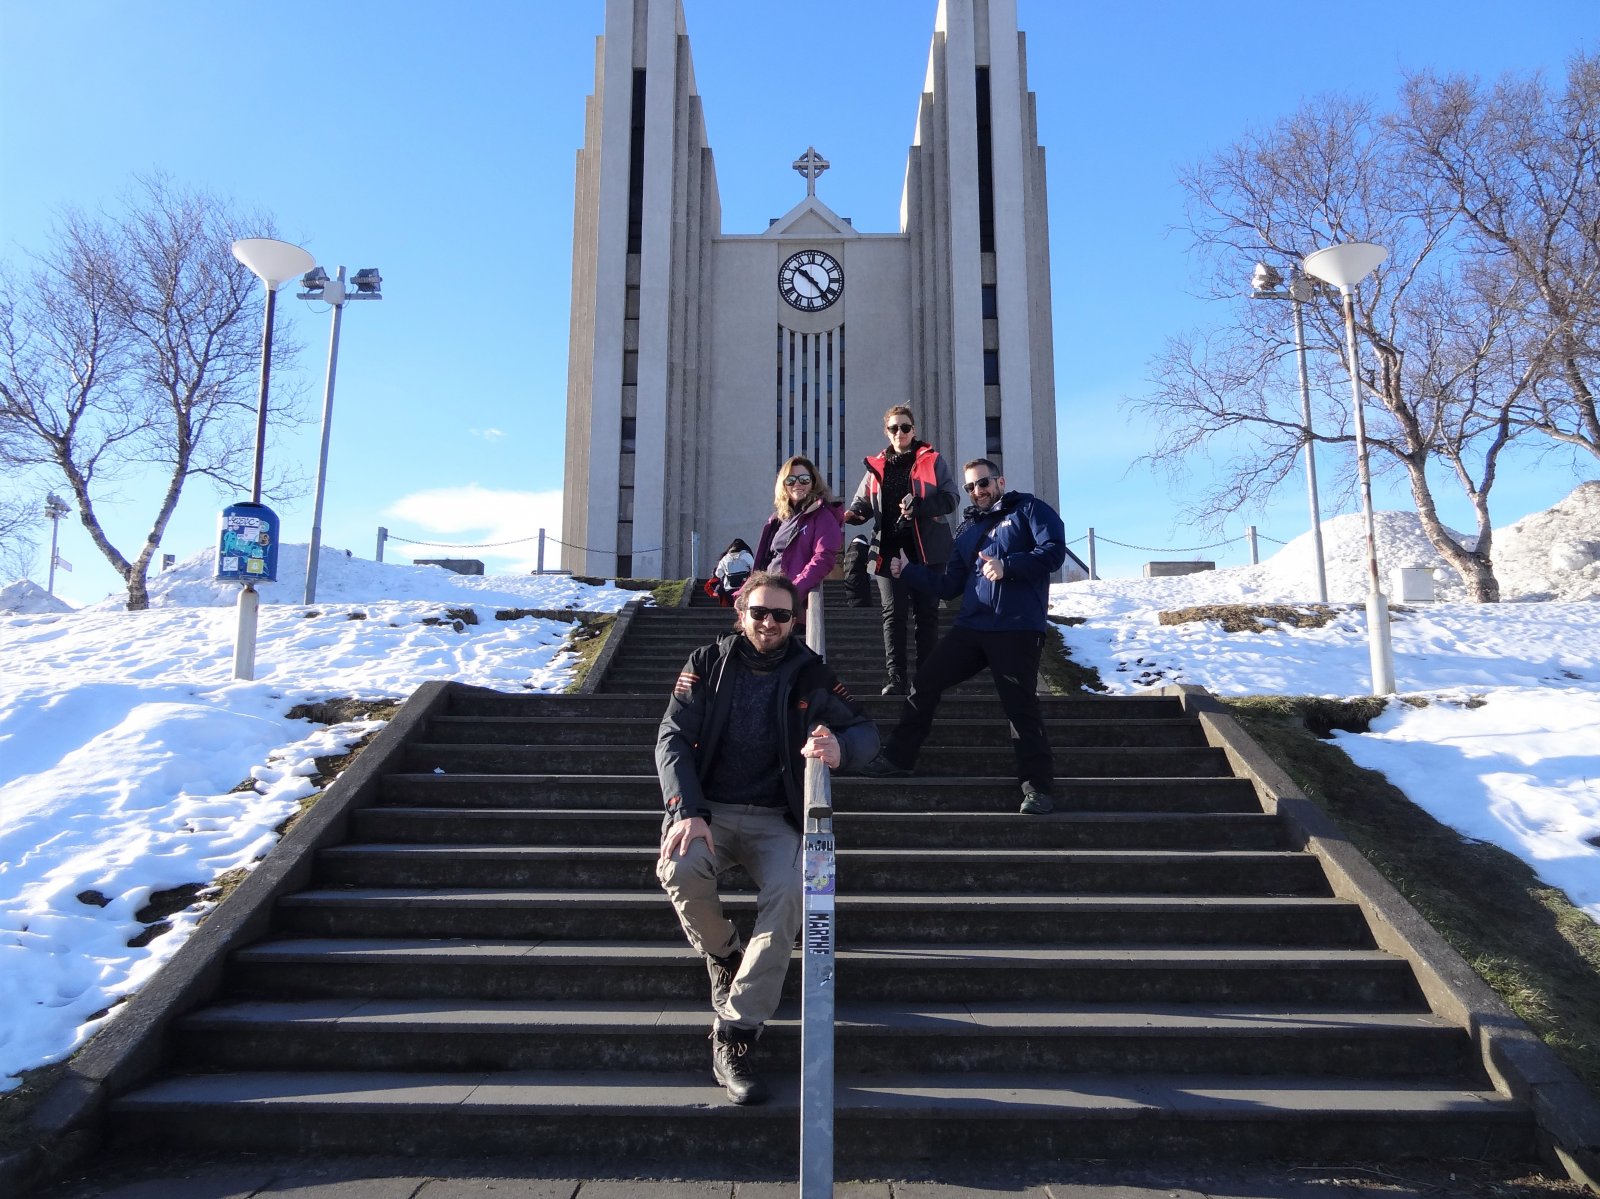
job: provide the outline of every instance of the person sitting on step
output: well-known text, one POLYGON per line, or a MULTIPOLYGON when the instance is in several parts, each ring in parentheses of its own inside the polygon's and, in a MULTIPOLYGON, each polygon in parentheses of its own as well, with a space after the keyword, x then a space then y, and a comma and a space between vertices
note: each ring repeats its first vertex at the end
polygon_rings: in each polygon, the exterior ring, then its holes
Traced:
POLYGON ((801 868, 805 757, 817 758, 833 770, 849 770, 871 759, 879 747, 877 728, 822 658, 793 636, 800 597, 792 581, 781 575, 757 570, 736 599, 737 631, 695 651, 679 674, 659 728, 655 760, 666 810, 656 871, 690 943, 707 960, 712 1008, 712 1074, 736 1105, 761 1102, 767 1090, 751 1068, 750 1053, 763 1026, 777 1006, 804 910, 801 868), (719 875, 741 865, 759 889, 753 932, 746 943, 724 912, 718 889, 719 875))

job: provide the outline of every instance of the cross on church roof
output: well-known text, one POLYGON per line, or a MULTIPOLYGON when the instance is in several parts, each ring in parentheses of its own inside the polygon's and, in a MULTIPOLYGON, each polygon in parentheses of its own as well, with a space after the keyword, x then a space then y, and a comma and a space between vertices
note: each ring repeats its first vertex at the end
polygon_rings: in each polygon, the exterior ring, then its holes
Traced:
POLYGON ((807 196, 814 196, 817 177, 830 167, 830 163, 819 155, 814 147, 808 147, 804 154, 793 162, 792 167, 807 179, 807 196))

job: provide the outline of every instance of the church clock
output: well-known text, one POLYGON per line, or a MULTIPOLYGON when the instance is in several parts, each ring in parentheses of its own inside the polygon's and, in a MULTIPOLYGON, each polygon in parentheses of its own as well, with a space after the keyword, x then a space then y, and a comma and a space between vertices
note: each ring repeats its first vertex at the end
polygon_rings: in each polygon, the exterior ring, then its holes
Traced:
POLYGON ((823 251, 805 250, 791 255, 781 266, 778 277, 779 294, 792 307, 802 311, 821 311, 837 301, 843 290, 844 278, 842 268, 835 258, 823 251))

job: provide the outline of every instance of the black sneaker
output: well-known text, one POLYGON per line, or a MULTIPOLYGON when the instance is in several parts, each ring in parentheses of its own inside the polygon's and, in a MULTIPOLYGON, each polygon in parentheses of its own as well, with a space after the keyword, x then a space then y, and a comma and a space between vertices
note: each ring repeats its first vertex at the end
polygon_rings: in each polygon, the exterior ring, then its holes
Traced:
POLYGON ((710 981, 713 1011, 720 1017, 724 1015, 729 998, 732 983, 742 963, 742 949, 735 947, 730 953, 721 957, 706 954, 706 963, 710 981))
POLYGON ((1021 814, 1030 815, 1042 815, 1051 813, 1054 809, 1053 798, 1049 792, 1039 791, 1030 783, 1024 783, 1022 787, 1023 799, 1019 810, 1021 814))
POLYGON ((881 752, 872 759, 859 768, 859 773, 868 777, 881 778, 900 778, 912 776, 912 771, 895 763, 881 752))
POLYGON ((909 689, 903 677, 891 676, 889 680, 881 690, 880 694, 886 696, 908 694, 909 689))
POLYGON ((749 1105, 763 1102, 768 1094, 766 1086, 753 1072, 750 1056, 760 1031, 726 1027, 713 1030, 711 1037, 713 1049, 712 1060, 714 1079, 724 1087, 729 1098, 735 1105, 749 1105))

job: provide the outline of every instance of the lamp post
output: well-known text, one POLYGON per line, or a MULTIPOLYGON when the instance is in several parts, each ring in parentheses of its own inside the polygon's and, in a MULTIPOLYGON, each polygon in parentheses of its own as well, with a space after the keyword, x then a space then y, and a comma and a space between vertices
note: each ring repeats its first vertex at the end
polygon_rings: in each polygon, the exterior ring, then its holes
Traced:
MULTIPOLYGON (((261 510, 264 517, 270 516, 261 505, 262 483, 270 375, 271 347, 274 323, 276 291, 287 280, 307 272, 315 263, 313 256, 303 248, 271 238, 245 238, 232 243, 232 255, 265 283, 267 290, 263 330, 256 436, 250 508, 261 510)), ((234 659, 234 678, 253 680, 259 597, 252 582, 246 579, 240 593, 234 659)))
POLYGON ((1300 273, 1297 264, 1291 264, 1287 287, 1280 272, 1269 264, 1258 262, 1253 269, 1251 299, 1290 300, 1292 309, 1302 408, 1305 468, 1316 574, 1318 601, 1325 604, 1328 598, 1312 425, 1311 405, 1302 306, 1313 295, 1314 285, 1300 273))
POLYGON ((51 547, 47 586, 47 593, 53 596, 54 579, 57 566, 60 561, 58 554, 58 536, 60 519, 70 514, 71 509, 53 493, 46 496, 44 514, 52 523, 51 547))
POLYGON ((337 267, 337 278, 330 279, 322 268, 316 267, 303 276, 302 285, 306 290, 297 294, 301 300, 324 300, 332 306, 331 329, 322 416, 319 461, 316 479, 312 531, 308 555, 303 602, 308 605, 315 603, 315 589, 320 552, 321 524, 341 323, 344 304, 350 300, 381 300, 381 275, 375 267, 358 270, 352 280, 355 290, 352 294, 345 286, 345 266, 337 267))
POLYGON ((1339 288, 1343 299, 1348 361, 1354 411, 1358 473, 1364 512, 1369 586, 1367 601, 1369 652, 1373 695, 1391 695, 1396 689, 1388 607, 1381 587, 1376 550, 1376 535, 1362 396, 1360 388, 1355 323, 1354 289, 1387 257, 1387 248, 1372 243, 1352 242, 1326 247, 1307 256, 1302 264, 1307 273, 1339 288))

